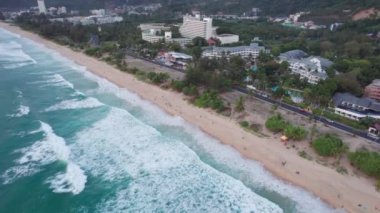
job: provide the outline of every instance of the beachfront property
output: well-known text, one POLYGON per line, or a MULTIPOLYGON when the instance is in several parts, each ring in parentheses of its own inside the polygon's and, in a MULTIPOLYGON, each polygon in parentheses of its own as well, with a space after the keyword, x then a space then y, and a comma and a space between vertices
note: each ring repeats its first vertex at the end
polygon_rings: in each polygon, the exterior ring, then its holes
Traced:
POLYGON ((249 58, 256 59, 262 51, 263 52, 269 53, 269 50, 262 46, 258 46, 260 45, 256 43, 252 43, 248 46, 227 47, 214 47, 216 46, 208 47, 204 48, 204 50, 202 54, 202 57, 209 58, 220 58, 225 57, 229 58, 233 56, 240 56, 243 58, 249 58))
POLYGON ((185 70, 189 62, 190 63, 192 60, 192 56, 182 53, 173 51, 167 52, 161 51, 163 52, 159 52, 157 57, 156 57, 155 61, 164 65, 167 66, 182 70, 185 70))
POLYGON ((289 63, 289 67, 292 73, 299 75, 301 79, 307 79, 308 83, 313 84, 317 84, 320 80, 324 80, 328 78, 326 71, 334 63, 327 59, 317 56, 313 56, 307 57, 307 55, 304 51, 300 50, 293 50, 280 54, 279 59, 280 63, 285 61, 289 63))
POLYGON ((196 16, 188 15, 183 16, 183 23, 180 27, 179 30, 180 34, 184 37, 194 39, 192 38, 201 37, 206 39, 206 40, 212 37, 214 37, 215 33, 215 30, 212 25, 212 18, 207 17, 203 17, 199 14, 194 15, 196 16))
POLYGON ((358 121, 362 119, 367 117, 375 119, 380 119, 380 103, 376 101, 366 97, 360 98, 356 97, 351 94, 347 93, 336 93, 332 100, 335 106, 334 110, 335 114, 354 120, 358 121))
POLYGON ((215 38, 219 40, 221 45, 225 44, 228 44, 235 43, 239 42, 239 35, 231 34, 219 34, 221 35, 217 35, 215 38))
POLYGON ((372 83, 365 87, 365 91, 364 94, 365 96, 379 101, 380 99, 380 79, 376 79, 372 81, 372 83))

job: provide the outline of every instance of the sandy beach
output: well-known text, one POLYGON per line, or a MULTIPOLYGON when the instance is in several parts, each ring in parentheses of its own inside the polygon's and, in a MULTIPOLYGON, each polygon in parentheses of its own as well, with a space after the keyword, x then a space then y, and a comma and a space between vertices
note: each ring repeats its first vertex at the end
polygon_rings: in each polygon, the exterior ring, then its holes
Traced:
POLYGON ((380 213, 380 193, 376 191, 372 182, 365 178, 359 178, 355 176, 343 175, 332 169, 321 165, 315 162, 306 160, 291 152, 277 140, 270 138, 261 138, 245 131, 235 122, 226 117, 217 114, 209 110, 198 108, 188 103, 183 95, 169 90, 163 90, 158 87, 138 80, 132 75, 120 71, 104 62, 88 56, 80 52, 76 52, 67 47, 62 46, 47 40, 33 33, 21 30, 20 28, 0 22, 0 27, 17 34, 30 39, 58 52, 63 56, 85 67, 91 72, 114 83, 119 86, 137 94, 142 98, 155 104, 171 115, 179 116, 191 123, 210 135, 216 138, 221 142, 229 145, 236 149, 246 158, 256 160, 262 163, 264 167, 276 176, 282 179, 304 188, 336 208, 342 208, 349 212, 369 212, 380 213), (285 166, 282 165, 283 160, 287 162, 285 166))

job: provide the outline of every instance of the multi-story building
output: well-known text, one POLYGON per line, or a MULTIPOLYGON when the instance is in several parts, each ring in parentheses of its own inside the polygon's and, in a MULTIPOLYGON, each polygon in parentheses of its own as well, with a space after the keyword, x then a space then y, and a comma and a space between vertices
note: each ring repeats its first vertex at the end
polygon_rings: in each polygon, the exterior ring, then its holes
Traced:
POLYGON ((291 72, 299 75, 301 79, 307 79, 308 83, 313 84, 317 84, 320 80, 324 80, 328 78, 326 70, 334 64, 329 60, 321 57, 315 56, 311 56, 306 58, 307 54, 300 50, 293 50, 280 54, 279 58, 281 62, 285 61, 289 63, 291 72))
POLYGON ((352 95, 348 93, 336 93, 332 99, 335 106, 334 111, 337 114, 353 120, 360 120, 367 117, 376 119, 380 119, 380 103, 371 99, 367 98, 359 98, 352 95))
POLYGON ((372 83, 367 86, 366 85, 365 92, 365 96, 376 100, 380 100, 380 79, 374 79, 372 83))
POLYGON ((189 15, 185 15, 183 18, 183 23, 179 30, 179 31, 183 37, 190 38, 192 39, 196 37, 201 37, 206 39, 206 40, 212 37, 213 37, 213 35, 212 18, 206 18, 208 17, 203 18, 198 14, 194 16, 189 15))
POLYGON ((155 43, 160 41, 160 40, 164 41, 164 35, 162 35, 162 31, 160 30, 152 29, 142 30, 142 40, 146 41, 150 43, 155 43))
POLYGON ((267 53, 270 51, 261 46, 260 46, 256 43, 252 43, 248 46, 227 47, 216 47, 214 46, 205 48, 202 54, 202 57, 213 58, 219 58, 224 57, 229 58, 232 56, 240 56, 243 58, 251 58, 256 59, 262 51, 267 53))
POLYGON ((44 13, 42 14, 47 14, 47 11, 44 0, 37 0, 37 2, 40 15, 41 14, 44 13))

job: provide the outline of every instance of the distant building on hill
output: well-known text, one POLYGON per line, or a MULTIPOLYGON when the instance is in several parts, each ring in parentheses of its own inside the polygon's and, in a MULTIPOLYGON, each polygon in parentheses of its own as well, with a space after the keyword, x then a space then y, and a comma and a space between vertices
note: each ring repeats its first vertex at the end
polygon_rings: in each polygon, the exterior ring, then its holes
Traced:
POLYGON ((334 112, 337 114, 353 120, 360 120, 367 117, 376 119, 380 119, 380 103, 376 101, 369 98, 359 98, 352 95, 348 93, 336 93, 332 99, 335 106, 334 112))
POLYGON ((280 62, 285 61, 289 63, 291 72, 299 75, 301 79, 307 79, 308 83, 313 84, 317 84, 320 80, 324 80, 328 78, 326 71, 334 63, 327 59, 317 56, 313 56, 307 57, 307 54, 301 50, 293 50, 280 54, 279 58, 280 62))
POLYGON ((41 14, 47 14, 47 11, 44 0, 37 0, 38 7, 40 15, 41 14))
POLYGON ((197 37, 201 37, 206 39, 207 40, 213 36, 212 18, 205 17, 203 18, 198 14, 194 15, 196 16, 187 15, 183 16, 183 23, 180 28, 179 31, 183 37, 190 38, 192 39, 197 37))
POLYGON ((227 47, 209 47, 205 48, 202 54, 202 57, 211 58, 220 58, 224 57, 229 58, 233 56, 240 56, 243 58, 247 58, 251 57, 251 58, 255 59, 259 56, 260 52, 268 52, 268 50, 264 48, 266 47, 260 46, 256 43, 252 43, 248 46, 227 47))
POLYGON ((380 79, 374 79, 372 83, 367 86, 366 85, 365 92, 365 96, 367 96, 368 97, 376 100, 380 100, 380 79))

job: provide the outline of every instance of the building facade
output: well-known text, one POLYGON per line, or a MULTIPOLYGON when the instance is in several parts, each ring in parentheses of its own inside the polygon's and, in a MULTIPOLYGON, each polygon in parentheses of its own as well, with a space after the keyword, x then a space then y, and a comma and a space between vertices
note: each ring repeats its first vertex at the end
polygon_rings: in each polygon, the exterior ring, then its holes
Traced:
POLYGON ((365 96, 376 100, 380 100, 380 79, 375 79, 370 85, 366 86, 365 91, 365 96))
POLYGON ((202 57, 211 58, 220 58, 224 57, 229 58, 233 56, 240 56, 243 58, 251 58, 256 59, 262 51, 268 53, 268 50, 264 48, 266 47, 260 46, 256 43, 252 43, 248 46, 227 47, 211 47, 205 48, 202 54, 202 57))
POLYGON ((206 39, 206 40, 212 37, 213 37, 213 35, 212 18, 203 18, 198 14, 194 16, 189 15, 185 15, 183 18, 183 23, 179 29, 179 31, 183 37, 190 38, 192 39, 197 37, 201 37, 206 39))
POLYGON ((279 59, 280 63, 281 62, 285 61, 289 63, 289 67, 292 73, 299 75, 301 79, 307 79, 308 83, 313 84, 317 84, 319 81, 327 79, 328 77, 326 70, 334 64, 329 60, 321 57, 315 56, 306 57, 307 55, 306 53, 300 50, 293 50, 280 54, 279 59))
POLYGON ((335 107, 334 110, 335 114, 337 114, 350 119, 359 121, 360 120, 367 117, 375 119, 380 119, 380 103, 368 98, 359 98, 352 95, 348 93, 336 93, 333 98, 333 102, 335 107))

